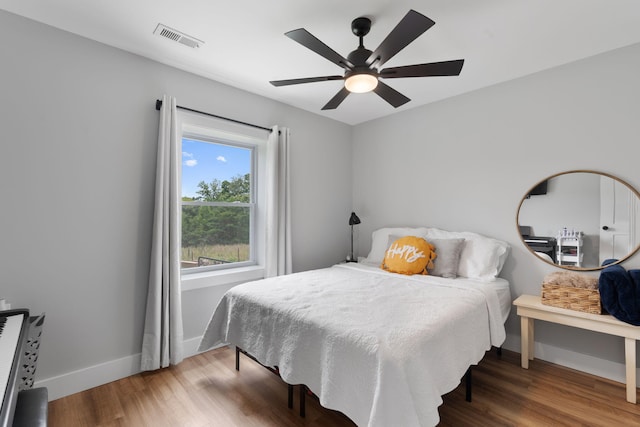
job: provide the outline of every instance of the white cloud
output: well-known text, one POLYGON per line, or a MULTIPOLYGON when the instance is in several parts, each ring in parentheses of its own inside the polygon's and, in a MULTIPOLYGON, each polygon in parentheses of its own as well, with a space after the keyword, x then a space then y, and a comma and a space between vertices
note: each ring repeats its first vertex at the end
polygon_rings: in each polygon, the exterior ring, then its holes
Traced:
POLYGON ((184 163, 185 166, 192 167, 196 166, 198 162, 196 159, 188 159, 190 160, 186 160, 184 163))
POLYGON ((193 153, 185 152, 183 150, 182 155, 184 159, 184 157, 191 158, 193 157, 193 153))
POLYGON ((227 160, 224 156, 218 156, 216 159, 221 162, 226 164, 227 160))

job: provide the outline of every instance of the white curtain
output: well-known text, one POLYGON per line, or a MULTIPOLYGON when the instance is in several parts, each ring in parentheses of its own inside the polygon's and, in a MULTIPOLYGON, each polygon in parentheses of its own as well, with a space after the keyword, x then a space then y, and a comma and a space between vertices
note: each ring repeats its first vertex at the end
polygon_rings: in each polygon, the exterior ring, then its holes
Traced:
POLYGON ((288 128, 274 126, 268 140, 267 147, 266 187, 267 195, 266 230, 266 277, 270 277, 292 273, 291 234, 289 151, 290 132, 288 128))
POLYGON ((154 217, 149 282, 142 350, 141 370, 153 370, 179 363, 183 358, 183 333, 181 305, 180 260, 180 195, 179 180, 180 164, 180 144, 177 123, 176 99, 165 95, 162 100, 159 129, 156 177, 154 217))

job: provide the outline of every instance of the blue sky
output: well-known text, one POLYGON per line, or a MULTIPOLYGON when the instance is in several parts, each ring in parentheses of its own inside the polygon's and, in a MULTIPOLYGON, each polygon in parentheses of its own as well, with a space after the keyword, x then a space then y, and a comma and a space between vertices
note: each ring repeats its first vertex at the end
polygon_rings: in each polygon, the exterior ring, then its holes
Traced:
POLYGON ((182 143, 182 196, 195 197, 200 180, 209 183, 215 179, 222 181, 229 180, 235 176, 250 173, 251 165, 251 150, 242 148, 219 144, 209 143, 183 138, 182 143))

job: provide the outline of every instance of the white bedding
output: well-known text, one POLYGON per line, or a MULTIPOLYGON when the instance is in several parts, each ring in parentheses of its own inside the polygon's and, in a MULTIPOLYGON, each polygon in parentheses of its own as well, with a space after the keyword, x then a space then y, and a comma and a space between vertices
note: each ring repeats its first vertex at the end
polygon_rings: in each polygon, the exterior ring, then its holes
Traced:
POLYGON ((343 412, 359 426, 432 426, 440 421, 437 409, 442 402, 441 396, 456 388, 468 367, 479 362, 491 345, 500 346, 505 338, 504 321, 511 303, 508 283, 502 279, 489 283, 460 278, 448 279, 431 276, 406 276, 385 272, 377 268, 356 264, 341 264, 330 268, 299 273, 242 284, 227 292, 213 314, 200 344, 201 351, 222 343, 234 344, 247 351, 267 366, 278 366, 283 380, 290 384, 306 384, 319 398, 323 406, 343 412))

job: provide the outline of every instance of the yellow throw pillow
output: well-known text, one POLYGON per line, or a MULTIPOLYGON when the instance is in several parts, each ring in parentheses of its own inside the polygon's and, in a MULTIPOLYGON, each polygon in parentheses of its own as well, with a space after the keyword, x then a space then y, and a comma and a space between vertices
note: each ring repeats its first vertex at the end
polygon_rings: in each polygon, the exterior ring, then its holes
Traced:
POLYGON ((405 236, 394 241, 387 250, 381 265, 381 268, 387 271, 408 275, 419 274, 428 275, 427 268, 433 268, 432 260, 436 258, 435 247, 424 239, 420 237, 410 236, 405 236))

